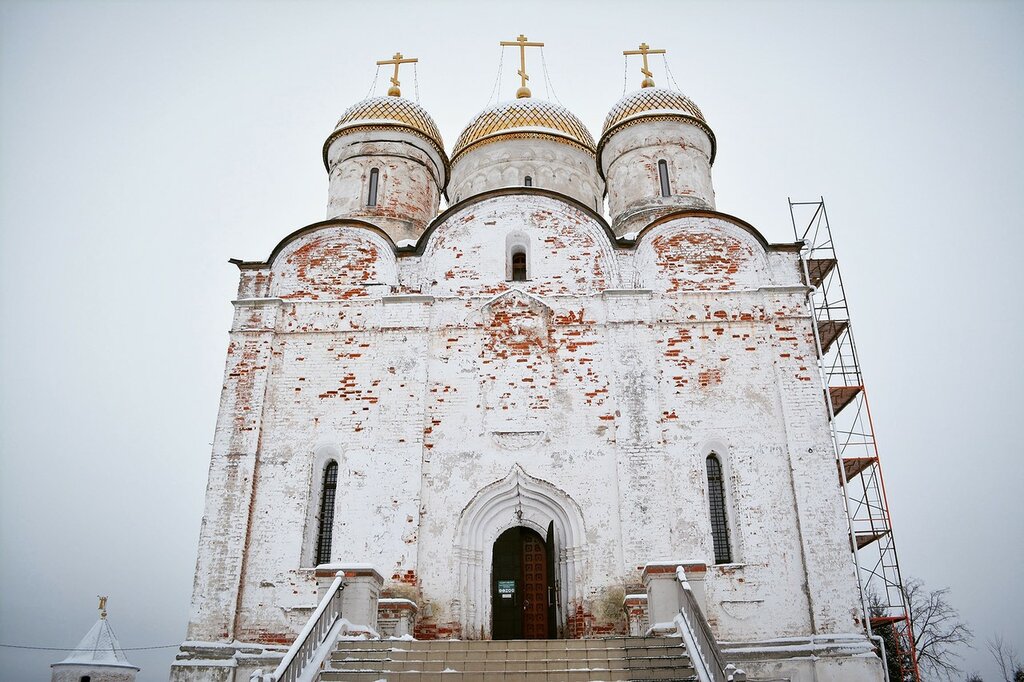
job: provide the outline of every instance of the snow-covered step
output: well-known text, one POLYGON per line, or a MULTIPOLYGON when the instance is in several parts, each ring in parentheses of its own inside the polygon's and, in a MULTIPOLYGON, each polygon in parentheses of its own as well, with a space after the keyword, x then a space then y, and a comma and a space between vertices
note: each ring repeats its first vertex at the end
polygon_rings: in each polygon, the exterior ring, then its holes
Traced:
POLYGON ((375 641, 339 641, 320 677, 323 682, 473 682, 477 681, 532 682, 636 682, 646 680, 693 680, 694 672, 679 638, 649 638, 624 637, 586 640, 432 641, 379 640, 375 641))

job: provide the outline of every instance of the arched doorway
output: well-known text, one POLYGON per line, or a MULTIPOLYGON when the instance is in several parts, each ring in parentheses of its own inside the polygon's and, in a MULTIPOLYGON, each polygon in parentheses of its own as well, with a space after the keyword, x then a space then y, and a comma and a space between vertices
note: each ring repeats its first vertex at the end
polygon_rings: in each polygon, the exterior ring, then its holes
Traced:
POLYGON ((492 617, 492 639, 545 639, 554 637, 556 630, 556 604, 553 524, 549 524, 546 540, 530 528, 519 526, 508 529, 499 536, 493 545, 491 581, 492 617))
POLYGON ((489 639, 495 637, 493 630, 493 571, 495 543, 505 531, 515 528, 528 528, 545 537, 545 553, 551 552, 554 566, 548 573, 554 580, 554 626, 549 628, 548 638, 558 638, 566 633, 567 615, 584 596, 581 590, 588 568, 585 526, 580 508, 565 492, 546 481, 531 477, 516 463, 506 477, 482 488, 462 510, 456 530, 456 542, 453 553, 458 566, 459 591, 464 597, 453 602, 452 612, 469 639, 489 639))

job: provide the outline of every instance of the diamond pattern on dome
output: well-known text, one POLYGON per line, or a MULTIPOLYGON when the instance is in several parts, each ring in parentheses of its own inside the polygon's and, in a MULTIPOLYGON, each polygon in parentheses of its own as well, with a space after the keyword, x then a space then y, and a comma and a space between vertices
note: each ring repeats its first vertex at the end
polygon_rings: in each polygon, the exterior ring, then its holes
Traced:
POLYGON ((470 122, 458 138, 452 153, 453 159, 478 141, 507 132, 518 132, 524 129, 546 129, 559 136, 566 137, 594 153, 595 145, 592 135, 576 116, 561 106, 546 101, 523 98, 519 100, 501 103, 483 111, 470 122))
POLYGON ((443 143, 439 130, 430 115, 419 105, 409 100, 399 97, 384 96, 371 98, 357 103, 343 113, 336 126, 336 130, 361 122, 370 121, 392 121, 409 127, 423 134, 436 143, 439 148, 443 150, 443 143))
POLYGON ((703 115, 695 103, 683 94, 678 92, 659 88, 645 88, 627 95, 617 102, 606 117, 602 131, 602 136, 618 123, 646 112, 657 112, 662 113, 674 111, 682 115, 694 118, 707 125, 703 115))

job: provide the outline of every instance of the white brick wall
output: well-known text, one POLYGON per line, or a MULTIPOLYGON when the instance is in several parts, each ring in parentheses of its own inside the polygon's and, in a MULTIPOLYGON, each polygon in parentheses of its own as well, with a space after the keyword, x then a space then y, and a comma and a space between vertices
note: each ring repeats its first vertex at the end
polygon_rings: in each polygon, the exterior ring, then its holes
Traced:
MULTIPOLYGON (((487 589, 459 580, 470 564, 488 561, 457 552, 460 515, 480 491, 508 477, 517 465, 536 485, 563 495, 582 517, 582 541, 561 562, 574 584, 563 586, 562 624, 570 635, 625 632, 626 622, 609 602, 640 585, 638 567, 651 560, 687 558, 713 562, 703 458, 714 450, 725 462, 736 565, 711 567, 707 580, 710 620, 722 639, 737 641, 859 631, 859 600, 797 254, 792 247, 769 248, 741 222, 707 212, 666 219, 641 235, 636 247, 614 246, 604 225, 570 202, 534 193, 520 196, 485 195, 452 211, 426 235, 422 253, 398 257, 382 235, 340 222, 300 233, 268 265, 243 268, 210 476, 189 639, 286 642, 300 629, 315 601, 311 548, 323 461, 331 454, 340 462, 333 559, 371 563, 420 603, 419 636, 487 636, 487 589), (506 236, 514 231, 530 240, 530 282, 506 282, 506 236)), ((489 521, 490 542, 514 521, 511 515, 489 521)))

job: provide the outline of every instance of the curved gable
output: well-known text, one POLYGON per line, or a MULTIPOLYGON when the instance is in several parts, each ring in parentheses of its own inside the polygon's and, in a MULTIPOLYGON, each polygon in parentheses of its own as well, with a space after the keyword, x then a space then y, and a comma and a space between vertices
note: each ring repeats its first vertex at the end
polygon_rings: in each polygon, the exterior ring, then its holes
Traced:
POLYGON ((516 282, 515 286, 540 296, 578 294, 618 287, 618 275, 613 247, 608 237, 606 226, 577 205, 553 196, 534 193, 499 194, 460 207, 444 216, 444 220, 433 225, 422 243, 421 278, 423 292, 440 295, 492 295, 510 288, 509 251, 511 245, 524 249, 527 255, 528 281, 516 282))
POLYGON ((327 225, 298 236, 274 254, 271 267, 271 295, 283 299, 336 300, 369 296, 368 286, 378 284, 398 284, 396 260, 393 249, 389 242, 375 233, 361 227, 341 225, 327 225))
POLYGON ((684 291, 717 291, 756 288, 769 283, 771 278, 765 247, 749 231, 721 218, 706 216, 678 216, 653 225, 641 235, 636 251, 638 286, 668 293, 684 291))

